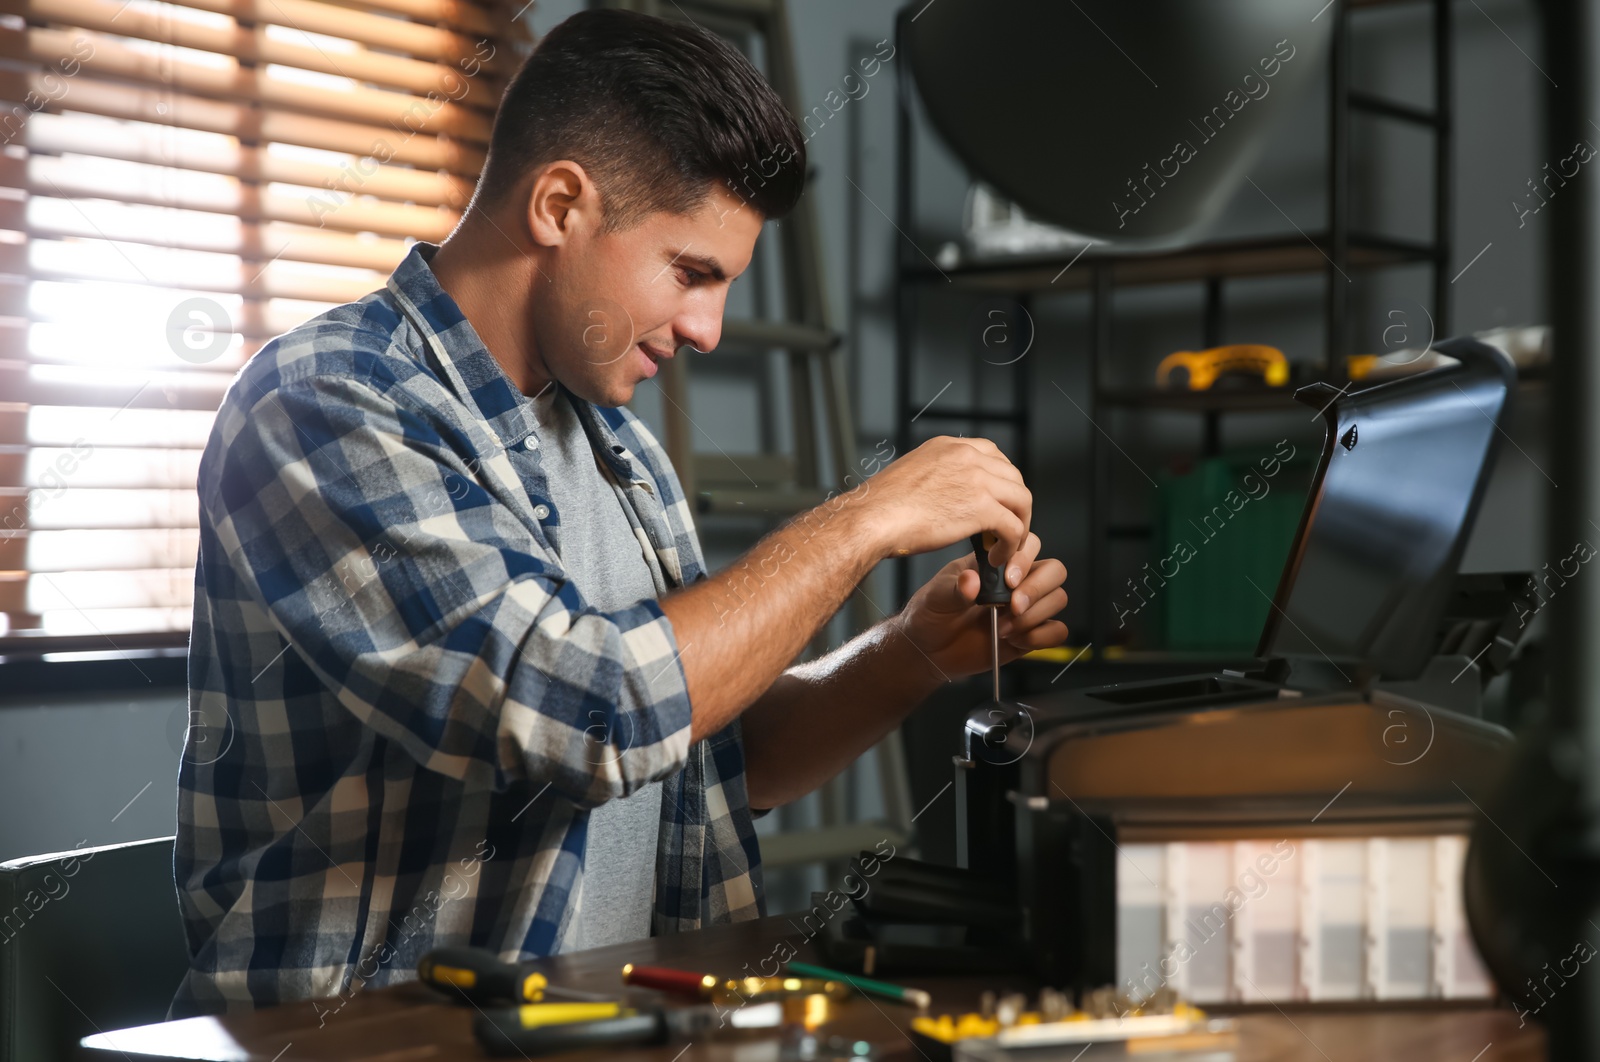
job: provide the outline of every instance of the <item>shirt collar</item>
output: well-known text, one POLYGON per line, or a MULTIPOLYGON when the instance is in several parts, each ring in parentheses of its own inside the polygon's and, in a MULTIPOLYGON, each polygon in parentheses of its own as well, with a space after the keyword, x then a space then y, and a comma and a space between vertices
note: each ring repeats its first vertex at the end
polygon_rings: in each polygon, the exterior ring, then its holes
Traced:
MULTIPOLYGON (((517 388, 465 317, 456 301, 441 287, 429 263, 440 245, 418 240, 391 275, 386 286, 434 354, 452 389, 485 420, 504 449, 517 446, 537 428, 530 398, 517 388)), ((626 450, 593 405, 568 391, 582 424, 602 458, 617 474, 636 479, 626 450)))
POLYGON ((452 296, 442 289, 429 263, 440 246, 419 240, 389 277, 387 287, 432 351, 449 384, 463 401, 474 407, 493 432, 502 448, 518 445, 535 427, 530 407, 482 341, 452 296))

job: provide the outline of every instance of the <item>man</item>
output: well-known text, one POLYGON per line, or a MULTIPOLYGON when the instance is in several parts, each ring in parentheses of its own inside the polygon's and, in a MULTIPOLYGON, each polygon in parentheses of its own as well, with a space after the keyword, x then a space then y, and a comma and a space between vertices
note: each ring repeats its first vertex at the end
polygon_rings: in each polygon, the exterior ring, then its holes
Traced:
POLYGON ((679 346, 716 347, 728 285, 748 267, 763 220, 784 216, 802 190, 804 137, 780 100, 736 50, 702 30, 613 10, 578 14, 549 33, 506 91, 474 201, 444 245, 417 244, 383 290, 324 314, 267 344, 229 389, 200 468, 201 541, 190 665, 191 711, 225 737, 183 757, 176 873, 192 958, 173 1015, 318 997, 324 1014, 361 987, 406 979, 430 947, 470 943, 513 960, 757 916, 764 909, 753 816, 816 789, 889 731, 941 682, 988 666, 988 629, 971 557, 948 565, 899 613, 823 659, 784 670, 880 559, 942 548, 989 529, 1014 590, 1002 658, 1063 641, 1064 568, 1038 556, 1029 495, 1017 471, 989 441, 937 438, 763 539, 731 573, 708 575, 679 483, 654 437, 623 405, 679 346))

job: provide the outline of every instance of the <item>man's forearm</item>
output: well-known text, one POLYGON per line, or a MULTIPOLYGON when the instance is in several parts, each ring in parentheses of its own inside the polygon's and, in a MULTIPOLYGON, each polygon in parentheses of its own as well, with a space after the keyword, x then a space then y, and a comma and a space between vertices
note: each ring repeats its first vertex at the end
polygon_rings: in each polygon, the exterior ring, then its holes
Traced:
POLYGON ((930 552, 987 530, 999 536, 997 564, 1016 553, 1027 540, 1033 500, 1016 469, 990 440, 938 437, 876 472, 853 490, 838 495, 767 536, 734 567, 662 598, 660 604, 674 630, 691 705, 691 740, 701 739, 720 730, 762 695, 880 559, 930 552))
POLYGON ((767 535, 732 567, 661 599, 661 606, 674 628, 692 707, 691 740, 698 740, 718 731, 763 694, 881 558, 870 519, 862 504, 870 485, 863 484, 767 535))
POLYGON ((820 787, 892 730, 947 678, 918 650, 891 617, 824 657, 788 669, 742 717, 747 767, 746 776, 751 806, 768 808, 786 804, 820 787))

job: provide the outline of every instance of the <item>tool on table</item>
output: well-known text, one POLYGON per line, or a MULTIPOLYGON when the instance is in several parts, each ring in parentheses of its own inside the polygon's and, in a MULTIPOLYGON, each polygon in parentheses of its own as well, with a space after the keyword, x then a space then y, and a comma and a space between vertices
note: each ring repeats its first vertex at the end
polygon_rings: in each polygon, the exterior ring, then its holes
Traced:
POLYGON ((702 974, 665 967, 645 966, 629 963, 622 968, 622 980, 626 985, 652 989, 727 1006, 743 1005, 752 1002, 803 996, 819 995, 839 999, 848 998, 852 993, 848 985, 834 979, 787 977, 751 977, 721 980, 710 974, 702 974))
POLYGON ((417 966, 419 978, 432 987, 480 1006, 501 1003, 539 1003, 547 997, 595 1003, 615 1003, 614 997, 551 986, 543 973, 504 962, 486 949, 457 946, 433 949, 422 957, 417 966))
POLYGON ((924 1011, 931 1005, 931 996, 924 990, 899 986, 890 983, 832 970, 822 967, 800 962, 789 962, 786 967, 790 972, 806 977, 820 978, 844 983, 865 995, 872 995, 914 1006, 924 1011))
POLYGON ((704 974, 664 967, 638 965, 631 963, 622 966, 621 977, 625 984, 701 999, 710 1000, 720 982, 714 975, 704 974))
POLYGON ((980 589, 974 604, 991 609, 991 650, 993 693, 993 701, 998 702, 1000 698, 999 625, 1000 610, 1011 604, 1011 591, 1005 584, 1003 570, 992 564, 989 559, 989 552, 999 539, 993 532, 986 531, 970 536, 976 558, 980 581, 980 589))
POLYGON ((550 1004, 484 1011, 473 1019, 474 1036, 489 1055, 497 1057, 531 1057, 607 1045, 666 1043, 675 1039, 704 1039, 751 1030, 777 1030, 784 1022, 784 1004, 775 1002, 729 1009, 715 1006, 621 1008, 613 1017, 555 1023, 546 1020, 542 1010, 550 1004))
POLYGON ((1044 987, 1032 1009, 1023 993, 983 993, 980 1012, 919 1016, 912 1021, 912 1040, 921 1054, 935 1062, 975 1062, 1034 1056, 1043 1048, 1083 1047, 1074 1057, 1093 1058, 1159 1053, 1163 1058, 1224 1057, 1237 1046, 1235 1023, 1210 1019, 1205 1012, 1179 999, 1170 989, 1162 989, 1149 999, 1136 1002, 1108 987, 1085 993, 1083 1008, 1073 1009, 1068 994, 1044 987), (1089 1052, 1098 1043, 1102 1051, 1089 1052))

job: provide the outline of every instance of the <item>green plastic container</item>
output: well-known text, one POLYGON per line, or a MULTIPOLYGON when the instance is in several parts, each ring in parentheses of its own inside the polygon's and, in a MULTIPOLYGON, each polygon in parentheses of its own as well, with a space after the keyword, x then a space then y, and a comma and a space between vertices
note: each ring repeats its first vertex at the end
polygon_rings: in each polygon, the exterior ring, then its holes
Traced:
POLYGON ((1202 461, 1187 475, 1166 477, 1155 494, 1154 555, 1132 580, 1113 590, 1113 626, 1125 612, 1155 619, 1143 629, 1158 632, 1168 650, 1254 652, 1301 515, 1314 466, 1305 448, 1282 443, 1275 449, 1227 455, 1202 461))

